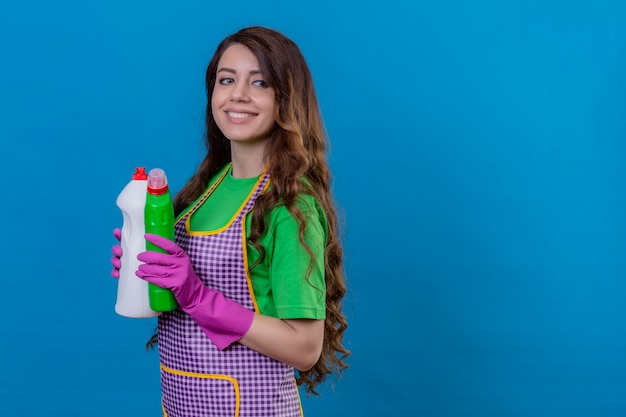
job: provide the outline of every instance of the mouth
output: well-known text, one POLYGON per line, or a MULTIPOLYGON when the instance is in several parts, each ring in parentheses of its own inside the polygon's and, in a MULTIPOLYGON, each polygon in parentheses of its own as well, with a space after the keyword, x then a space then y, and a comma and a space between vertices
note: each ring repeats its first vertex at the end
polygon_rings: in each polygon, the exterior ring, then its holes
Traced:
POLYGON ((250 118, 255 116, 255 114, 249 113, 236 112, 230 111, 226 111, 226 115, 234 119, 243 119, 250 118))

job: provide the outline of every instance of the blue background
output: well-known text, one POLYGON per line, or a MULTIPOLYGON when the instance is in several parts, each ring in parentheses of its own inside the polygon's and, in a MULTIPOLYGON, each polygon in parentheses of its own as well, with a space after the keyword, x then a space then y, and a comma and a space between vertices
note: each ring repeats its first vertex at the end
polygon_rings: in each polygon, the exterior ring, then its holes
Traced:
POLYGON ((219 40, 246 25, 260 24, 279 29, 299 44, 311 66, 332 145, 330 158, 336 196, 345 216, 345 257, 349 286, 346 310, 350 323, 345 342, 353 352, 344 378, 325 385, 322 396, 304 400, 306 416, 626 416, 626 197, 626 4, 619 1, 365 1, 263 2, 70 1, 3 0, 0 6, 0 174, 3 180, 0 211, 2 286, 0 401, 3 416, 155 416, 159 414, 158 355, 143 348, 157 321, 122 318, 113 312, 117 284, 110 276, 111 230, 123 221, 114 201, 137 165, 164 168, 176 192, 198 166, 202 149, 205 68, 219 40))

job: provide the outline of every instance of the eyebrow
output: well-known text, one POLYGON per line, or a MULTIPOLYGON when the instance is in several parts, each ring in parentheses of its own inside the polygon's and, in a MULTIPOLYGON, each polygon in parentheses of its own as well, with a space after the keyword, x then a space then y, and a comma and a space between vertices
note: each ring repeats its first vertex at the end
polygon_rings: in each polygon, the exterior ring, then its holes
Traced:
MULTIPOLYGON (((228 72, 234 74, 236 74, 236 70, 226 67, 222 67, 217 70, 217 73, 222 72, 228 72)), ((253 70, 248 73, 251 75, 262 74, 262 71, 260 70, 253 70)))

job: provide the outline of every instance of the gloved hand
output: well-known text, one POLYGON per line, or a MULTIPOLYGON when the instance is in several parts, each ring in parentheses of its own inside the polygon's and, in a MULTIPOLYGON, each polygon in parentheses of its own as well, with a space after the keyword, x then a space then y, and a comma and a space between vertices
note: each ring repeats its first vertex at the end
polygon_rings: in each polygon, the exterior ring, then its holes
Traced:
POLYGON ((112 231, 115 237, 119 243, 114 245, 112 248, 112 252, 114 256, 111 259, 111 263, 113 267, 111 274, 114 278, 120 278, 121 258, 122 254, 121 239, 121 229, 116 228, 112 231))
POLYGON ((152 251, 141 252, 137 257, 142 263, 136 272, 137 276, 160 287, 172 290, 181 309, 193 317, 196 322, 213 343, 221 350, 238 340, 248 331, 254 317, 254 312, 226 297, 220 292, 205 286, 195 272, 188 256, 177 244, 164 237, 147 233, 146 240, 170 253, 163 253, 152 251))

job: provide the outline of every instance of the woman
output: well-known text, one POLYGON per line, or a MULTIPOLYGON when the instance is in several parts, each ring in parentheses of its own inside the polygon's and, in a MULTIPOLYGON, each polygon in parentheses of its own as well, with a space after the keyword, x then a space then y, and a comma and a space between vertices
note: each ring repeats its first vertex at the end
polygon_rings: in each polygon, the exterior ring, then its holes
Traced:
MULTIPOLYGON (((206 72, 207 99, 206 124, 207 154, 199 168, 175 198, 176 243, 148 233, 145 239, 166 250, 166 254, 148 251, 137 256, 142 263, 136 275, 149 282, 173 291, 180 308, 158 316, 158 332, 148 345, 159 344, 164 416, 302 416, 297 385, 304 385, 310 394, 332 372, 340 373, 348 366, 343 360, 350 354, 341 343, 347 325, 340 306, 345 293, 341 246, 338 238, 336 213, 330 190, 330 174, 326 159, 326 138, 310 71, 297 45, 276 30, 251 26, 225 38, 216 49, 206 72)), ((114 245, 113 276, 119 275, 121 247, 114 245)))

